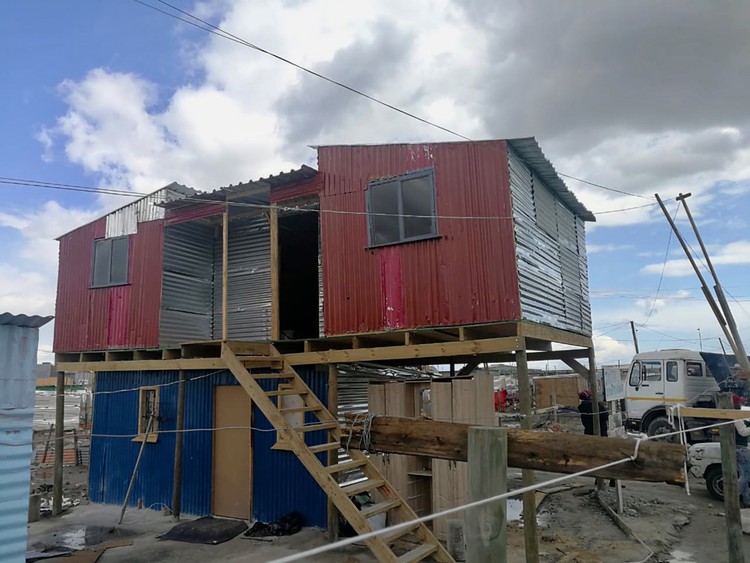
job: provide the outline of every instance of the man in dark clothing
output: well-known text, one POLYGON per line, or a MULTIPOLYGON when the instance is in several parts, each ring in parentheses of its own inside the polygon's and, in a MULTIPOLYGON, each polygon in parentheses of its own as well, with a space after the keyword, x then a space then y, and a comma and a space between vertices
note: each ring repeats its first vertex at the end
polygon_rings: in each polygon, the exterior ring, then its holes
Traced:
MULTIPOLYGON (((581 420, 584 427, 584 433, 587 435, 594 435, 593 407, 592 398, 592 394, 590 390, 586 389, 579 392, 580 403, 578 409, 581 416, 581 420)), ((608 423, 609 413, 606 404, 599 402, 599 417, 601 436, 608 437, 608 423)))

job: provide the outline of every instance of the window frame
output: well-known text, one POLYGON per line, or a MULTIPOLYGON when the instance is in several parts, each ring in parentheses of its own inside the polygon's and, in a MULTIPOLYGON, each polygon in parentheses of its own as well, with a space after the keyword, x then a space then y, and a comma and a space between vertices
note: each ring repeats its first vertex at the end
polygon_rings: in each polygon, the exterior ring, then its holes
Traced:
POLYGON ((666 374, 666 382, 673 383, 679 381, 679 363, 674 360, 667 360, 666 363, 665 376, 666 374), (670 378, 672 373, 670 370, 671 367, 674 367, 674 379, 670 378))
POLYGON ((643 360, 642 364, 643 376, 643 383, 662 382, 664 379, 664 366, 662 360, 643 360), (653 378, 653 371, 650 379, 649 372, 649 367, 654 368, 658 368, 658 378, 653 378))
POLYGON ((147 443, 155 443, 158 441, 159 421, 159 416, 160 406, 159 408, 160 397, 159 386, 141 386, 138 391, 138 407, 137 430, 137 436, 132 439, 133 442, 144 442, 144 438, 147 443), (155 416, 151 430, 146 436, 146 430, 147 422, 143 413, 144 401, 144 393, 150 391, 154 391, 154 406, 155 416))
POLYGON ((90 281, 90 289, 113 287, 125 285, 129 285, 130 247, 130 235, 105 238, 97 238, 93 240, 92 247, 92 255, 90 281), (115 241, 123 239, 127 241, 127 249, 124 260, 125 280, 113 282, 112 279, 113 250, 115 245, 115 241), (107 243, 110 247, 110 251, 108 273, 108 282, 103 284, 97 284, 95 278, 97 251, 98 246, 103 243, 107 243))
POLYGON ((630 373, 628 379, 628 385, 632 387, 638 387, 642 384, 641 371, 641 361, 637 361, 632 364, 630 373), (634 375, 636 375, 635 382, 634 381, 634 375))
POLYGON ((412 171, 399 175, 370 181, 366 189, 366 207, 367 215, 368 249, 378 248, 440 238, 438 229, 436 191, 434 172, 434 168, 430 167, 412 171), (431 233, 410 237, 404 237, 405 229, 403 203, 404 205, 403 188, 404 182, 424 177, 429 178, 432 196, 432 202, 431 233), (396 241, 377 244, 373 242, 373 223, 372 198, 373 190, 379 186, 397 182, 398 221, 399 225, 399 239, 396 241))
POLYGON ((686 372, 689 377, 702 377, 705 375, 705 371, 703 363, 698 361, 686 361, 686 372), (690 369, 692 365, 698 366, 699 370, 699 374, 691 374, 690 369))

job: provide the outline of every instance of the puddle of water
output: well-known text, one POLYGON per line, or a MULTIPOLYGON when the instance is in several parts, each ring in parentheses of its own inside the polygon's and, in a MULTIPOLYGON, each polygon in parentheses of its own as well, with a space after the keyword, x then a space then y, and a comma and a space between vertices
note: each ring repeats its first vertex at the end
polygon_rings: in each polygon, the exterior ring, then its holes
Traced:
POLYGON ((689 553, 678 550, 675 550, 670 553, 669 563, 697 563, 693 555, 689 553))

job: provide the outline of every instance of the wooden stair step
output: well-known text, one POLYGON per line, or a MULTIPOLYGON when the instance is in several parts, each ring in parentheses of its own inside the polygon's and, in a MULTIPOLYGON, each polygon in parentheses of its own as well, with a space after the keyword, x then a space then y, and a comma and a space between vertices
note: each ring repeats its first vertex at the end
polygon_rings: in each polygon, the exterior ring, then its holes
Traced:
POLYGON ((366 479, 366 480, 349 485, 342 486, 341 490, 350 497, 364 492, 373 490, 385 484, 384 480, 380 479, 366 479))
POLYGON ((340 463, 333 465, 327 466, 326 469, 330 474, 334 474, 350 470, 357 469, 364 466, 368 464, 367 460, 355 460, 353 461, 348 461, 340 463))
POLYGON ((337 421, 329 421, 316 424, 314 424, 296 427, 294 429, 303 433, 316 431, 321 430, 335 429, 339 426, 337 421))
POLYGON ((324 407, 316 405, 311 405, 313 406, 295 407, 283 408, 277 409, 283 414, 299 413, 312 412, 318 412, 324 410, 324 407))
POLYGON ((399 563, 416 563, 425 559, 438 550, 438 546, 433 544, 423 544, 414 549, 413 549, 398 558, 399 563))
POLYGON ((295 374, 291 373, 286 373, 280 372, 282 373, 251 373, 252 377, 257 380, 280 379, 291 379, 295 377, 295 374))
POLYGON ((398 507, 402 505, 402 502, 399 500, 387 500, 364 508, 360 511, 363 517, 366 519, 371 517, 388 511, 398 507))
POLYGON ((308 447, 308 449, 315 454, 326 451, 337 449, 340 447, 340 442, 332 442, 330 443, 322 444, 308 447))
POLYGON ((390 545, 399 539, 409 534, 414 532, 421 527, 422 523, 417 523, 411 525, 389 533, 379 536, 385 543, 390 545))
POLYGON ((290 389, 282 389, 280 390, 271 391, 264 393, 270 397, 274 396, 289 395, 308 395, 308 390, 290 389))

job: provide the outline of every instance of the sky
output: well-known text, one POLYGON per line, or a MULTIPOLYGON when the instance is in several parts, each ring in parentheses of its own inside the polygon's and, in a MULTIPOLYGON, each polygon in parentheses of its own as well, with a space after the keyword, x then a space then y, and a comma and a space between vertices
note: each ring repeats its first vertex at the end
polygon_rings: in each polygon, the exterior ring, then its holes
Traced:
MULTIPOLYGON (((700 285, 653 197, 658 192, 695 250, 684 209, 677 210, 676 195, 691 192, 688 202, 730 301, 737 324, 750 347, 750 236, 747 209, 750 205, 750 41, 750 4, 739 2, 711 3, 700 0, 565 1, 430 0, 365 2, 220 0, 200 2, 174 0, 174 5, 260 47, 472 139, 535 136, 558 172, 630 194, 626 195, 565 177, 566 184, 598 218, 587 230, 591 303, 598 364, 628 362, 634 352, 629 321, 635 322, 641 351, 670 348, 721 350, 721 330, 701 294, 700 285)), ((10 183, 9 178, 142 192, 154 191, 174 180, 204 191, 317 162, 309 145, 459 140, 455 136, 348 92, 258 51, 174 19, 143 4, 186 18, 158 0, 106 2, 87 0, 6 2, 0 24, 0 119, 4 140, 0 154, 0 312, 54 315, 57 263, 56 237, 130 200, 126 197, 44 189, 10 183)), ((40 330, 40 361, 52 360, 52 325, 40 330)))

